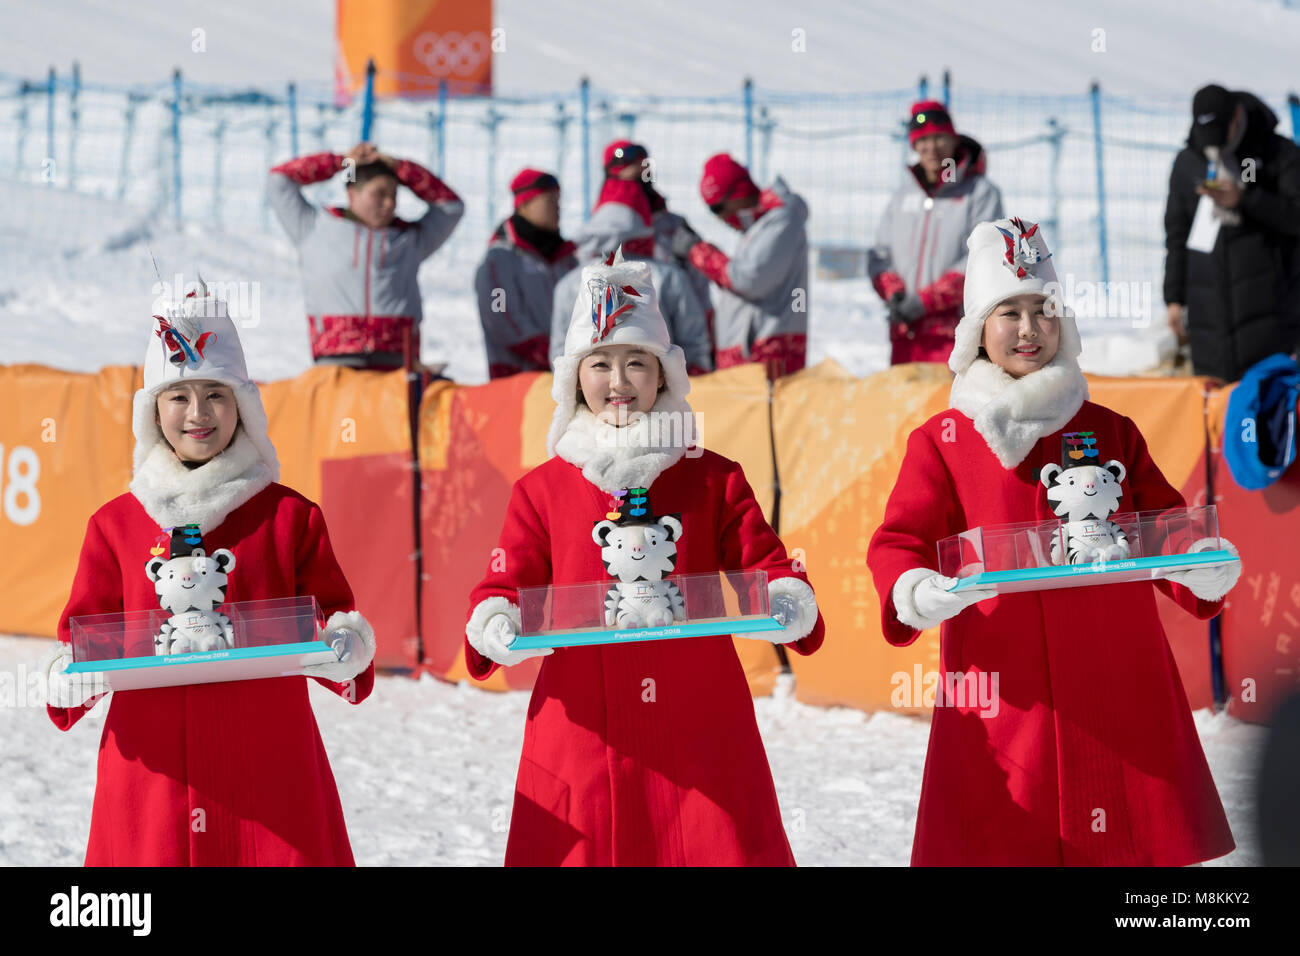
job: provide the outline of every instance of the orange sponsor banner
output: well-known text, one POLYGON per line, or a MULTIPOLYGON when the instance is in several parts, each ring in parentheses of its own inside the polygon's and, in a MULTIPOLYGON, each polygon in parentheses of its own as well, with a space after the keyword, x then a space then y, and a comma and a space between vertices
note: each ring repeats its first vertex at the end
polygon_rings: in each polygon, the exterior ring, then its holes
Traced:
POLYGON ((352 589, 356 606, 376 630, 376 665, 382 668, 415 668, 420 658, 418 622, 416 616, 416 561, 413 458, 408 411, 408 384, 405 371, 381 372, 315 365, 296 378, 259 386, 268 417, 268 432, 281 464, 281 482, 321 505, 335 555, 352 589))
POLYGON ((337 94, 348 99, 364 87, 367 61, 373 58, 377 68, 375 95, 413 97, 437 95, 440 81, 445 81, 451 94, 491 95, 492 86, 493 29, 491 0, 337 0, 336 13, 337 46, 336 73, 337 94))
MULTIPOLYGON (((468 678, 463 657, 464 624, 469 611, 466 598, 493 557, 513 482, 546 460, 545 438, 554 408, 550 373, 524 373, 476 387, 445 386, 427 392, 421 407, 419 436, 422 473, 421 545, 425 556, 422 610, 423 668, 447 680, 468 678)), ((693 378, 690 401, 700 423, 703 446, 740 461, 769 519, 775 492, 767 403, 767 384, 762 368, 753 364, 693 378)), ((766 642, 738 639, 735 643, 754 694, 770 693, 781 667, 774 646, 766 642)), ((495 690, 529 688, 541 663, 534 660, 500 670, 480 686, 495 690)))
MULTIPOLYGON (((1207 505, 1207 454, 1205 409, 1210 380, 1196 377, 1164 378, 1115 378, 1088 376, 1091 400, 1131 418, 1145 438, 1152 458, 1170 484, 1180 491, 1189 507, 1207 505)), ((1209 622, 1199 620, 1169 599, 1157 593, 1156 603, 1161 623, 1179 671, 1191 708, 1213 707, 1209 622)))
POLYGON ((132 436, 131 409, 137 371, 131 367, 109 367, 92 374, 73 373, 37 365, 0 366, 0 406, 6 410, 0 421, 0 632, 55 637, 58 619, 68 599, 89 517, 101 506, 127 490, 131 475, 132 436))
POLYGON ((780 525, 787 548, 805 562, 826 626, 825 644, 812 656, 789 655, 799 701, 823 706, 846 705, 869 711, 888 709, 903 713, 921 713, 919 687, 913 695, 911 685, 922 674, 939 670, 939 630, 926 631, 908 647, 893 647, 880 635, 880 605, 866 563, 867 546, 882 517, 901 464, 908 433, 947 406, 951 376, 944 365, 927 363, 901 365, 859 380, 829 359, 817 366, 776 382, 771 419, 782 491, 780 525))
POLYGON ((1242 559, 1242 575, 1226 603, 1222 619, 1221 635, 1225 688, 1229 715, 1255 723, 1269 723, 1279 704, 1300 688, 1300 550, 1293 543, 1300 539, 1300 467, 1293 465, 1273 484, 1262 490, 1245 490, 1236 483, 1222 454, 1222 439, 1227 430, 1236 438, 1244 427, 1260 428, 1257 424, 1225 421, 1231 387, 1211 393, 1209 407, 1212 482, 1219 510, 1221 534, 1236 546, 1242 559))

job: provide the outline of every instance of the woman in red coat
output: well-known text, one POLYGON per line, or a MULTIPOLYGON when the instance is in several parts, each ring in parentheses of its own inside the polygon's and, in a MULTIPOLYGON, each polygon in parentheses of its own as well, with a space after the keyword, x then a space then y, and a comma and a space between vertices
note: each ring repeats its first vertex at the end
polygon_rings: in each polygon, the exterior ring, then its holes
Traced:
POLYGON ((684 397, 690 389, 682 348, 670 345, 648 268, 643 261, 585 267, 564 354, 556 361, 553 394, 558 404, 547 444, 555 456, 515 483, 492 569, 472 593, 465 648, 469 672, 478 679, 532 656, 545 655, 529 707, 506 856, 507 865, 793 865, 744 670, 728 637, 700 637, 531 651, 509 650, 521 627, 517 588, 612 581, 604 561, 616 561, 607 517, 619 511, 625 489, 648 488, 649 508, 662 522, 628 550, 648 547, 647 556, 661 558, 675 550, 674 574, 761 569, 768 573, 771 611, 787 626, 770 639, 809 655, 823 640, 823 626, 811 589, 762 515, 739 464, 693 446, 694 420, 684 397))
POLYGON ((957 675, 965 694, 936 695, 912 856, 913 865, 1184 865, 1225 855, 1235 847, 1154 602, 1157 589, 1202 620, 1215 616, 1240 571, 1240 563, 1173 573, 1165 580, 1002 594, 986 588, 952 593, 954 581, 935 572, 937 541, 977 526, 1058 520, 1040 479, 1045 465, 1060 465, 1062 432, 1093 431, 1102 461, 1115 458, 1125 466, 1121 512, 1185 506, 1149 456, 1144 439, 1130 419, 1091 402, 1077 359, 1081 346, 1073 317, 1059 302, 1059 287, 1038 227, 1005 220, 978 225, 971 235, 964 313, 950 362, 955 373, 951 407, 911 433, 902 469, 866 558, 881 599, 884 637, 900 647, 941 622, 941 675, 957 675))
MULTIPOLYGON (((133 425, 136 440, 131 491, 107 503, 90 518, 68 604, 59 622, 59 642, 42 663, 49 687, 49 716, 60 730, 69 730, 103 696, 90 677, 65 673, 71 659, 69 621, 74 616, 158 609, 160 598, 146 566, 173 528, 197 525, 207 556, 229 550, 225 603, 314 595, 326 616, 324 640, 342 637, 349 643, 340 661, 309 666, 311 676, 355 704, 369 695, 373 685, 374 632, 353 606, 352 594, 332 552, 323 516, 316 505, 276 481, 279 469, 257 388, 248 378, 235 326, 217 300, 189 298, 184 309, 157 321, 144 365, 144 387, 134 396, 133 425)), ((354 862, 334 780, 310 705, 306 679, 297 676, 123 691, 113 694, 103 728, 86 865, 350 865, 354 862)))

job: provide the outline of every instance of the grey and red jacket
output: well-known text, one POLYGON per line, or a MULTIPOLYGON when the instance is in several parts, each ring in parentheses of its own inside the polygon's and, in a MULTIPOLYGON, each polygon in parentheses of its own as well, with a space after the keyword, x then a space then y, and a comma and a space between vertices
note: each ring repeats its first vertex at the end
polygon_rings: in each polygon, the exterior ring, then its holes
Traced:
POLYGON ((299 187, 329 179, 343 169, 345 157, 329 152, 297 158, 271 169, 267 194, 277 217, 298 248, 313 357, 382 353, 401 354, 408 343, 418 357, 418 330, 423 308, 417 280, 418 265, 446 241, 464 213, 464 204, 454 191, 428 170, 411 160, 399 160, 394 167, 395 178, 429 205, 425 214, 414 223, 398 219, 385 229, 370 229, 342 207, 319 208, 306 200, 299 187))
POLYGON ((734 254, 730 257, 708 242, 697 242, 690 252, 690 264, 717 286, 714 297, 715 361, 718 369, 749 362, 764 363, 770 380, 800 370, 805 365, 808 324, 808 273, 807 204, 778 177, 770 188, 760 193, 756 219, 740 236, 734 254))
MULTIPOLYGON (((683 349, 690 375, 711 371, 714 367, 705 307, 693 290, 686 270, 674 261, 663 261, 655 257, 655 241, 650 208, 638 181, 607 180, 589 220, 575 234, 579 264, 587 264, 621 248, 625 260, 647 260, 661 311, 667 325, 670 341, 683 349)), ((580 270, 575 270, 557 282, 552 307, 550 354, 552 360, 562 354, 575 303, 580 289, 580 270)))
POLYGON ((519 234, 512 219, 508 218, 499 226, 489 243, 488 250, 475 275, 475 286, 487 357, 490 379, 502 378, 523 371, 547 371, 550 367, 549 357, 553 297, 557 281, 577 266, 574 242, 563 241, 548 258, 519 234))
POLYGON ((985 176, 986 160, 981 145, 965 135, 959 137, 952 180, 929 185, 919 164, 913 166, 889 202, 877 228, 875 245, 868 252, 868 273, 879 296, 887 302, 898 291, 916 291, 925 313, 911 324, 895 323, 890 330, 894 364, 917 361, 946 362, 951 352, 956 326, 961 316, 967 253, 966 242, 976 223, 1003 218, 1001 191, 985 176))

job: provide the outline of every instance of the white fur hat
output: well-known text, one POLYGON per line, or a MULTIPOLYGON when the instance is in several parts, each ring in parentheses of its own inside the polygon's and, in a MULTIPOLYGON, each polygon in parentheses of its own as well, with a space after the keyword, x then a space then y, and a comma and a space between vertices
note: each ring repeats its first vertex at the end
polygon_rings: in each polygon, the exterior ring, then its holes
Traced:
POLYGON ((667 326, 660 310, 650 268, 646 261, 623 261, 620 251, 608 260, 583 267, 579 289, 565 341, 564 353, 555 359, 552 395, 557 405, 548 435, 548 454, 554 455, 556 444, 567 428, 577 409, 578 368, 583 358, 600 347, 608 345, 636 345, 658 356, 665 375, 665 393, 682 402, 690 390, 683 350, 670 342, 667 326))
POLYGON ((1060 341, 1058 352, 1066 362, 1076 362, 1081 351, 1081 342, 1072 311, 1065 307, 1051 256, 1038 224, 1012 218, 977 224, 967 240, 968 256, 964 285, 964 314, 956 329, 954 346, 949 361, 950 368, 958 374, 968 369, 978 355, 986 318, 1001 301, 1021 294, 1041 294, 1047 296, 1060 319, 1060 341))
POLYGON ((279 462, 268 436, 267 416, 257 386, 249 379, 244 355, 235 325, 229 315, 226 303, 210 296, 200 279, 199 291, 190 293, 178 306, 166 309, 166 317, 155 315, 143 364, 143 387, 135 393, 133 401, 133 431, 135 439, 132 469, 138 471, 156 445, 165 439, 155 420, 157 395, 166 388, 185 381, 216 381, 231 387, 234 392, 242 428, 275 481, 279 478, 279 462))

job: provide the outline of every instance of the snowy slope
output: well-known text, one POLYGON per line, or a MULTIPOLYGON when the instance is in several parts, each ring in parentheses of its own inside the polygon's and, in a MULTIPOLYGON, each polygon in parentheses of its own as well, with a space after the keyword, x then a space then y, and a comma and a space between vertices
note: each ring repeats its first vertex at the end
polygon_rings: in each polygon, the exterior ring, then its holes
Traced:
MULTIPOLYGON (((314 684, 311 697, 339 790, 358 865, 499 865, 503 858, 528 698, 526 693, 495 694, 433 680, 380 676, 372 697, 355 708, 314 684)), ((784 678, 773 697, 755 700, 757 720, 770 761, 785 825, 797 861, 802 865, 906 865, 909 859, 929 728, 926 720, 887 713, 868 715, 851 709, 806 707, 792 698, 790 678, 784 678)), ((66 735, 53 728, 41 706, 0 706, 0 857, 0 865, 78 865, 84 856, 94 785, 94 770, 104 704, 66 735)), ((1193 715, 1239 849, 1211 865, 1259 865, 1260 855, 1254 830, 1253 777, 1265 730, 1205 710, 1193 715)), ((0 674, 15 674, 38 658, 48 642, 0 636, 0 674)))
MULTIPOLYGON (((1300 48, 1300 10, 1271 0, 1093 0, 1086 4, 1047 0, 1030 5, 994 0, 912 0, 904 6, 884 0, 833 0, 795 5, 783 0, 662 0, 644 7, 619 7, 582 0, 496 0, 495 24, 505 30, 506 49, 494 62, 498 92, 521 93, 572 87, 584 73, 596 86, 630 93, 695 94, 734 90, 746 74, 765 88, 827 92, 908 87, 924 72, 936 82, 946 67, 962 85, 1030 92, 1079 92, 1097 78, 1111 91, 1188 93, 1212 78, 1227 85, 1274 90, 1295 84, 1295 51, 1300 48), (804 30, 806 53, 792 51, 792 30, 804 30), (1105 52, 1093 52, 1096 29, 1105 30, 1105 52)), ((64 72, 78 59, 88 80, 151 83, 164 81, 177 66, 193 81, 281 88, 289 81, 328 84, 333 77, 335 4, 329 0, 227 0, 48 0, 0 5, 0 61, 8 73, 40 78, 52 64, 64 72), (193 29, 206 30, 206 53, 191 51, 193 29)))

